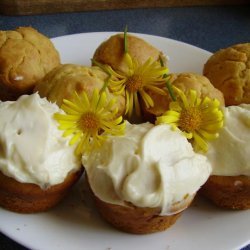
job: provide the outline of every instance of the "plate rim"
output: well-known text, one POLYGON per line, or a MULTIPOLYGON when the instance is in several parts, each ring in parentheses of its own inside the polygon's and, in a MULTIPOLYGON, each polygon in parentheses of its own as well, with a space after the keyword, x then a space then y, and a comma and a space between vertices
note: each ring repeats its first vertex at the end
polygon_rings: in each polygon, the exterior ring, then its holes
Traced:
MULTIPOLYGON (((207 56, 211 55, 213 53, 198 47, 191 44, 186 43, 181 41, 166 37, 149 34, 139 33, 130 32, 128 33, 133 35, 140 36, 141 36, 153 38, 160 39, 168 40, 172 42, 181 44, 181 45, 190 47, 191 48, 207 54, 207 56)), ((54 37, 50 38, 52 42, 56 42, 54 41, 61 39, 75 38, 78 36, 93 35, 91 36, 100 35, 106 35, 104 36, 112 35, 117 33, 121 33, 123 32, 109 31, 106 32, 104 31, 100 32, 91 32, 77 33, 69 34, 61 36, 54 37)), ((15 229, 12 230, 12 234, 9 232, 2 229, 2 227, 0 227, 0 232, 7 237, 12 240, 25 247, 31 248, 29 247, 34 247, 32 244, 31 246, 29 241, 28 243, 24 241, 23 241, 18 238, 15 237, 15 229)), ((249 241, 248 243, 250 243, 250 238, 249 241)))

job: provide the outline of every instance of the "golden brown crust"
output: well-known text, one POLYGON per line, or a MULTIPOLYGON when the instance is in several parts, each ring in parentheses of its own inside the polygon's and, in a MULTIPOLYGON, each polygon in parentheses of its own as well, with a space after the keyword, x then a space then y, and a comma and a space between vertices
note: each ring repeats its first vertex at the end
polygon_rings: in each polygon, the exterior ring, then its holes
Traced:
POLYGON ((237 210, 250 209, 250 177, 246 176, 216 176, 214 175, 209 177, 208 181, 206 182, 200 190, 200 193, 206 197, 210 200, 215 204, 220 207, 237 210))
POLYGON ((181 215, 181 212, 170 216, 159 216, 159 209, 151 208, 140 208, 130 205, 126 206, 122 206, 110 204, 106 203, 95 197, 95 202, 99 212, 104 219, 109 223, 118 229, 129 233, 138 234, 146 234, 163 231, 172 226, 181 215))
MULTIPOLYGON (((170 83, 180 89, 186 93, 191 89, 196 90, 199 97, 203 97, 207 96, 212 99, 217 98, 220 102, 223 107, 224 105, 224 98, 222 93, 212 85, 208 79, 204 76, 199 74, 193 73, 181 73, 177 74, 170 74, 170 83)), ((154 121, 155 117, 163 114, 168 108, 169 104, 172 100, 169 94, 165 96, 154 93, 149 90, 149 94, 154 102, 154 107, 147 108, 142 104, 142 108, 145 118, 150 121, 154 121)), ((164 84, 161 88, 165 88, 164 84)), ((168 94, 167 90, 166 91, 168 94)))
MULTIPOLYGON (((108 76, 105 72, 98 67, 95 66, 91 67, 84 66, 73 64, 64 64, 57 67, 51 71, 42 79, 38 83, 33 92, 38 92, 41 97, 45 97, 52 102, 56 102, 58 106, 61 106, 63 99, 71 99, 75 91, 79 94, 85 91, 90 97, 95 88, 100 89, 103 87, 105 80, 107 80, 108 76)), ((116 97, 118 110, 118 115, 124 114, 125 108, 125 99, 123 95, 116 97)), ((108 88, 106 92, 109 99, 114 98, 114 95, 108 91, 108 88)))
POLYGON ((243 44, 238 44, 218 51, 213 54, 208 60, 204 66, 203 74, 210 79, 211 83, 217 88, 223 92, 226 106, 233 105, 237 105, 243 103, 250 103, 250 43, 245 43, 243 44))
POLYGON ((143 120, 148 121, 152 123, 156 123, 155 122, 156 117, 160 116, 169 108, 169 104, 171 101, 172 100, 166 89, 165 84, 160 85, 162 86, 158 86, 162 89, 165 89, 166 93, 166 95, 161 95, 150 90, 147 91, 147 92, 150 96, 154 102, 154 106, 152 107, 147 108, 143 100, 139 99, 142 111, 143 116, 143 120))
POLYGON ((34 92, 38 92, 41 97, 46 97, 49 101, 54 102, 61 106, 63 99, 71 99, 75 91, 79 93, 86 91, 90 96, 95 88, 100 89, 103 87, 104 81, 109 76, 98 67, 87 67, 79 65, 71 64, 64 64, 58 66, 51 71, 42 79, 38 82, 36 87, 34 88, 34 92))
MULTIPOLYGON (((102 43, 96 50, 94 54, 93 59, 103 64, 107 64, 111 66, 114 70, 121 71, 126 71, 126 66, 124 62, 124 43, 123 34, 117 34, 112 36, 107 40, 102 43)), ((133 58, 137 59, 139 63, 143 64, 151 57, 154 61, 158 60, 161 53, 160 51, 148 43, 144 40, 138 37, 131 35, 127 35, 128 45, 128 50, 130 54, 133 58)))
POLYGON ((22 213, 33 213, 45 211, 55 206, 60 202, 70 189, 77 181, 81 176, 83 171, 82 169, 78 171, 70 173, 67 177, 64 182, 50 187, 46 189, 41 189, 38 185, 27 183, 21 183, 12 178, 5 175, 0 171, 0 206, 11 211, 22 213))
POLYGON ((58 53, 51 41, 47 37, 30 27, 20 27, 13 31, 0 31, 0 100, 16 100, 20 95, 31 93, 37 81, 41 79, 44 75, 56 66, 60 64, 60 58, 58 53))

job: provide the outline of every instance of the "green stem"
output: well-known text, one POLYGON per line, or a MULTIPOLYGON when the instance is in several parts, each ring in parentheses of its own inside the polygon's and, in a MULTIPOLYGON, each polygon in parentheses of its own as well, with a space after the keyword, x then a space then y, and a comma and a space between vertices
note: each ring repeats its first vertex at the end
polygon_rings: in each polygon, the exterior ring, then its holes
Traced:
POLYGON ((169 79, 167 79, 166 82, 166 86, 171 97, 173 101, 176 101, 176 97, 175 97, 173 89, 171 83, 170 84, 169 79))
POLYGON ((110 76, 110 74, 105 68, 103 64, 98 62, 99 61, 95 61, 94 59, 91 59, 93 65, 95 65, 102 69, 102 70, 110 76))
POLYGON ((105 90, 107 87, 109 83, 109 81, 111 77, 112 76, 107 76, 109 77, 105 80, 103 85, 99 92, 99 98, 97 104, 97 108, 98 106, 100 101, 101 95, 105 90))
POLYGON ((126 24, 124 32, 124 52, 127 53, 128 53, 128 46, 127 35, 127 31, 128 29, 126 24))
POLYGON ((97 101, 97 106, 98 106, 100 99, 101 95, 105 90, 107 87, 109 83, 110 78, 112 77, 110 73, 105 69, 104 65, 98 62, 93 59, 91 59, 92 63, 97 66, 101 68, 104 72, 108 74, 108 76, 106 80, 105 80, 103 85, 99 92, 100 96, 98 102, 97 101))
POLYGON ((111 78, 110 74, 106 80, 105 80, 103 85, 100 91, 100 94, 105 91, 105 90, 107 87, 109 83, 110 78, 111 78))
MULTIPOLYGON (((170 79, 166 79, 166 86, 171 98, 172 98, 173 101, 176 101, 176 97, 175 97, 173 89, 171 84, 169 80, 170 79)), ((160 55, 159 60, 160 58, 160 63, 162 67, 165 67, 162 57, 160 55)), ((164 74, 163 77, 164 78, 168 78, 169 76, 168 74, 164 74)))

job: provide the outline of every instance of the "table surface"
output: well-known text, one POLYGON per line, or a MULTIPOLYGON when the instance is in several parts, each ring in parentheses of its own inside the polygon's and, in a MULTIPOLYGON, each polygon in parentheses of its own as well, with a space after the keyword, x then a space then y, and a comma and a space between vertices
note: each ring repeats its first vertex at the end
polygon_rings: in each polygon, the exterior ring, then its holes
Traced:
MULTIPOLYGON (((32 26, 49 37, 54 37, 77 33, 105 31, 122 31, 127 23, 130 32, 143 33, 161 36, 185 42, 209 51, 214 52, 221 48, 227 47, 237 43, 250 42, 250 10, 248 5, 243 6, 237 5, 238 6, 194 7, 164 8, 136 9, 107 11, 99 11, 76 13, 67 13, 46 15, 26 16, 0 16, 0 30, 5 30, 14 29, 18 26, 32 26)), ((0 233, 0 249, 4 250, 11 249, 26 249, 6 237, 0 233)), ((250 250, 250 245, 243 250, 250 250)))

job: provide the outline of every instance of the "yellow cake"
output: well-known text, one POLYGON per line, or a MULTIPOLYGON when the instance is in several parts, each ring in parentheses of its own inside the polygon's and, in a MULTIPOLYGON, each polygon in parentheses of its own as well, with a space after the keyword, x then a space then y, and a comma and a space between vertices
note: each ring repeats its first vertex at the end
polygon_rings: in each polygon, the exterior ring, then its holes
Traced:
POLYGON ((57 112, 62 112, 56 104, 51 104, 45 98, 41 99, 37 93, 32 95, 23 95, 16 101, 12 101, 0 102, 0 147, 1 151, 0 158, 0 206, 15 212, 26 213, 40 212, 48 209, 56 205, 67 193, 80 177, 83 171, 80 159, 74 153, 74 147, 69 147, 69 139, 62 137, 62 132, 57 129, 58 125, 52 116, 57 112))
POLYGON ((20 27, 15 30, 7 31, 0 31, 0 100, 16 100, 20 95, 32 93, 34 87, 37 81, 41 79, 48 72, 60 64, 60 59, 59 54, 50 39, 36 30, 30 27, 20 27))
POLYGON ((211 171, 211 166, 207 161, 205 156, 195 153, 191 145, 181 133, 172 131, 169 125, 159 125, 155 126, 149 123, 137 124, 131 124, 126 121, 126 131, 124 136, 110 136, 103 144, 100 148, 92 152, 89 156, 83 155, 82 160, 86 173, 88 182, 93 194, 98 209, 103 218, 113 226, 123 231, 136 234, 144 234, 162 231, 174 224, 184 210, 188 208, 200 186, 204 184, 209 176, 211 171))
POLYGON ((208 60, 204 65, 203 74, 210 80, 212 84, 224 94, 225 102, 226 106, 231 105, 238 105, 242 103, 250 103, 250 43, 244 43, 242 44, 237 44, 221 50, 215 52, 208 60))
MULTIPOLYGON (((217 98, 220 102, 223 107, 224 105, 224 99, 223 94, 210 83, 209 79, 202 75, 195 73, 181 73, 177 74, 171 74, 169 80, 171 85, 176 87, 183 91, 186 95, 191 88, 197 92, 197 96, 203 98, 206 96, 212 99, 217 98)), ((165 96, 149 91, 149 95, 150 95, 154 102, 154 107, 147 108, 142 102, 142 108, 144 117, 148 121, 154 122, 155 118, 162 115, 169 108, 169 104, 172 100, 166 88, 165 84, 161 87, 165 89, 167 94, 165 96)))
POLYGON ((218 206, 231 209, 250 209, 250 166, 249 161, 250 143, 249 145, 250 137, 250 104, 242 104, 238 106, 232 106, 226 107, 224 112, 225 116, 225 125, 221 130, 218 138, 210 143, 207 155, 209 161, 210 161, 213 168, 212 174, 204 186, 202 188, 200 192, 218 206))
MULTIPOLYGON (((124 58, 124 34, 115 34, 99 45, 94 53, 93 57, 94 61, 104 64, 110 65, 115 71, 122 72, 126 71, 127 67, 124 58)), ((161 57, 166 60, 162 52, 147 42, 145 40, 134 35, 128 34, 127 37, 127 41, 128 51, 130 55, 138 61, 138 63, 143 64, 151 57, 153 61, 157 61, 161 57)))
MULTIPOLYGON (((41 97, 46 97, 49 101, 57 103, 58 106, 61 106, 63 99, 71 100, 75 92, 79 94, 85 91, 89 97, 92 95, 94 89, 98 89, 101 90, 104 85, 106 80, 108 80, 108 75, 100 68, 95 66, 91 67, 73 64, 62 64, 47 74, 44 78, 40 80, 36 87, 35 86, 34 92, 38 92, 41 97)), ((125 104, 125 100, 123 95, 121 95, 116 97, 116 104, 113 106, 118 108, 118 115, 124 114, 125 104)), ((108 96, 108 99, 112 99, 114 96, 109 90, 108 86, 105 90, 108 96)))

